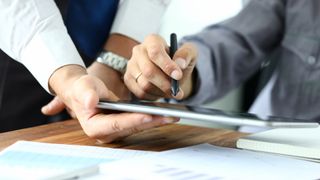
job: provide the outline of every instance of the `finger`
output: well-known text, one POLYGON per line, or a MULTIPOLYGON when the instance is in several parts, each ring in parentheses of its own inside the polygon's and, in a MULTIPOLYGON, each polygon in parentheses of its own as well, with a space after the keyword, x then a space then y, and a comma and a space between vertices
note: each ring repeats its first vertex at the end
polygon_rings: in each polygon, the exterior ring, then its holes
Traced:
MULTIPOLYGON (((141 69, 138 65, 136 61, 135 62, 136 58, 132 58, 128 64, 128 68, 129 67, 127 71, 128 75, 130 74, 130 78, 125 77, 125 79, 126 85, 131 87, 130 90, 134 89, 138 89, 137 91, 141 92, 145 92, 148 94, 160 97, 164 97, 166 93, 170 92, 170 85, 169 81, 166 76, 163 72, 157 68, 154 69, 156 69, 155 76, 156 82, 149 81, 144 75, 144 74, 141 69), (162 87, 162 90, 157 87, 156 84, 157 84, 162 87), (140 89, 136 86, 137 84, 140 88, 140 89)), ((146 64, 146 67, 150 66, 154 66, 154 64, 148 60, 146 62, 151 64, 146 64)), ((139 62, 141 59, 145 59, 143 58, 139 58, 139 62)))
POLYGON ((84 129, 87 135, 94 138, 99 138, 104 137, 111 134, 120 132, 127 129, 151 122, 153 119, 151 115, 136 113, 123 113, 119 114, 97 114, 93 117, 87 121, 83 121, 81 125, 87 127, 84 129))
POLYGON ((173 58, 175 62, 179 65, 180 68, 184 70, 191 67, 192 68, 195 66, 196 62, 197 52, 196 48, 193 44, 189 43, 186 43, 182 45, 181 48, 178 49, 173 58))
MULTIPOLYGON (((141 50, 139 54, 143 54, 143 56, 141 56, 137 62, 137 69, 140 69, 140 71, 142 74, 144 78, 140 78, 143 79, 144 79, 148 82, 149 81, 155 86, 160 89, 160 90, 166 94, 170 94, 170 78, 158 67, 151 61, 148 58, 147 52, 145 50, 141 50)), ((138 82, 146 82, 142 80, 138 82)), ((141 85, 147 85, 149 85, 145 83, 141 85)), ((145 89, 144 86, 142 86, 142 89, 145 89)))
POLYGON ((78 118, 85 120, 89 119, 93 116, 98 113, 99 110, 95 107, 98 103, 100 98, 104 98, 113 101, 119 100, 118 99, 113 93, 109 91, 103 83, 103 82, 93 76, 84 76, 86 77, 82 77, 79 81, 77 81, 73 88, 73 92, 72 96, 73 100, 72 100, 74 108, 72 108, 75 112, 78 118))
POLYGON ((144 43, 143 43, 146 49, 148 56, 152 62, 156 64, 162 71, 172 78, 176 80, 180 80, 182 77, 182 72, 179 66, 174 62, 171 59, 166 51, 166 47, 167 47, 165 42, 160 36, 154 35, 152 35, 147 37, 144 43))
POLYGON ((98 141, 101 143, 108 143, 122 139, 126 137, 137 133, 142 131, 146 129, 149 129, 165 125, 162 120, 154 120, 153 122, 147 123, 144 125, 133 127, 129 129, 123 130, 123 131, 111 134, 104 137, 99 138, 98 141))
POLYGON ((126 73, 124 77, 125 81, 125 83, 127 87, 134 95, 140 99, 155 100, 159 99, 159 96, 157 96, 150 94, 147 92, 143 91, 137 83, 134 77, 129 74, 126 73))
POLYGON ((142 75, 137 81, 136 81, 141 90, 151 95, 156 96, 159 98, 166 97, 168 97, 169 93, 170 92, 164 92, 160 89, 151 83, 150 82, 147 78, 142 75))
POLYGON ((71 117, 71 118, 76 119, 77 118, 75 112, 74 114, 74 110, 73 112, 70 108, 66 107, 66 109, 68 113, 71 117))
MULTIPOLYGON (((197 51, 196 47, 193 44, 189 43, 185 43, 175 54, 174 59, 177 64, 183 69, 183 78, 179 80, 179 84, 187 91, 188 94, 191 90, 190 89, 190 83, 188 82, 192 81, 192 74, 194 70, 196 64, 197 56, 197 51)), ((185 96, 180 94, 178 97, 174 97, 174 98, 178 99, 182 99, 185 96)), ((181 92, 184 94, 186 94, 182 91, 179 92, 181 92)))
POLYGON ((98 103, 100 98, 104 98, 113 101, 117 101, 118 99, 112 92, 108 90, 106 86, 103 83, 103 82, 96 78, 92 76, 86 76, 81 79, 75 86, 74 97, 79 104, 84 105, 85 110, 86 109, 95 109, 95 108, 98 103))
POLYGON ((103 143, 107 143, 121 139, 123 139, 123 138, 134 134, 145 130, 162 126, 174 123, 179 121, 179 119, 177 118, 173 118, 158 116, 153 116, 153 121, 130 128, 122 131, 111 134, 102 138, 99 138, 99 142, 103 143))
POLYGON ((57 96, 46 105, 41 108, 42 113, 46 115, 54 115, 59 113, 64 110, 65 106, 65 105, 57 96))
POLYGON ((171 94, 170 98, 173 98, 179 100, 183 99, 184 95, 184 93, 183 89, 179 88, 179 90, 177 94, 175 95, 177 96, 175 96, 171 94))

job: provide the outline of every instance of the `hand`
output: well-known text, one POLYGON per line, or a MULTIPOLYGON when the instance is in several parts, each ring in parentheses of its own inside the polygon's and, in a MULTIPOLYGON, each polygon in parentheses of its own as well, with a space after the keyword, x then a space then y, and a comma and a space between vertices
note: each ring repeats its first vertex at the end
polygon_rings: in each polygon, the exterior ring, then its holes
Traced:
MULTIPOLYGON (((123 80, 121 79, 121 75, 116 71, 112 69, 107 66, 97 62, 94 62, 87 70, 89 74, 97 77, 104 82, 104 83, 108 89, 109 90, 113 92, 116 96, 122 100, 129 100, 130 98, 130 93, 129 91, 124 84, 123 80)), ((59 113, 65 109, 67 110, 69 114, 72 118, 76 119, 76 117, 74 113, 70 108, 66 107, 64 103, 60 100, 58 96, 55 96, 53 100, 50 101, 47 105, 43 106, 42 111, 43 114, 48 115, 54 115, 59 113)))
POLYGON ((99 78, 101 80, 102 80, 106 87, 116 95, 119 99, 124 100, 128 100, 131 98, 130 93, 130 92, 126 86, 125 85, 123 80, 121 76, 122 76, 120 72, 116 71, 108 66, 105 65, 95 61, 87 70, 89 74, 99 78))
MULTIPOLYGON (((51 77, 49 83, 51 88, 57 95, 61 102, 65 103, 67 107, 69 107, 78 119, 85 133, 90 137, 95 138, 102 142, 107 143, 143 130, 175 122, 177 121, 177 119, 154 116, 144 114, 134 113, 108 114, 103 114, 96 106, 100 98, 116 101, 118 98, 110 91, 107 88, 101 80, 94 76, 88 75, 83 67, 75 65, 68 65, 57 70, 51 77)), ((45 107, 42 111, 46 111, 45 107)))
MULTIPOLYGON (((128 89, 125 85, 122 78, 120 73, 107 66, 97 62, 93 62, 87 70, 89 74, 97 77, 104 82, 108 89, 114 93, 118 97, 122 100, 126 100, 130 99, 130 93, 128 89)), ((110 51, 120 55, 128 59, 131 57, 131 52, 133 47, 139 43, 131 38, 127 36, 120 34, 111 34, 103 47, 106 51, 110 51)), ((54 99, 42 108, 42 112, 47 115, 54 115, 60 112, 66 108, 70 115, 74 118, 76 118, 73 112, 68 108, 65 105, 62 101, 61 102, 57 96, 54 99)))
POLYGON ((168 47, 164 39, 157 35, 149 35, 143 43, 134 47, 132 56, 128 63, 126 72, 124 78, 125 83, 131 92, 135 94, 138 98, 151 100, 155 100, 162 97, 180 99, 186 98, 191 94, 192 86, 192 73, 196 63, 197 51, 195 47, 190 43, 183 44, 182 47, 177 50, 172 60, 167 53, 168 47), (179 93, 174 98, 171 94, 171 78, 179 81, 180 89, 179 93))

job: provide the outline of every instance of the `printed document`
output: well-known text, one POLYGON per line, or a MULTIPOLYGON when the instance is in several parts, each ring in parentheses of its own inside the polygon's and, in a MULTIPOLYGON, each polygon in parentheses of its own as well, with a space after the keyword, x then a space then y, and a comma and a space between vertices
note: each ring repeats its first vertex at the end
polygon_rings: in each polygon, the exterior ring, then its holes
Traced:
POLYGON ((230 148, 219 147, 208 144, 202 144, 200 145, 162 152, 151 155, 142 156, 138 158, 132 158, 128 160, 122 160, 100 165, 100 175, 95 178, 87 178, 90 179, 102 179, 107 177, 113 179, 128 179, 132 180, 145 179, 170 179, 174 180, 189 179, 237 179, 309 179, 320 179, 320 164, 312 162, 291 158, 284 156, 253 152, 230 148))
POLYGON ((106 163, 121 159, 126 159, 143 155, 149 154, 154 152, 132 150, 116 149, 112 148, 88 146, 73 145, 53 144, 23 141, 19 141, 0 152, 0 179, 63 179, 77 177, 84 175, 93 174, 98 172, 98 164, 102 163, 106 163))

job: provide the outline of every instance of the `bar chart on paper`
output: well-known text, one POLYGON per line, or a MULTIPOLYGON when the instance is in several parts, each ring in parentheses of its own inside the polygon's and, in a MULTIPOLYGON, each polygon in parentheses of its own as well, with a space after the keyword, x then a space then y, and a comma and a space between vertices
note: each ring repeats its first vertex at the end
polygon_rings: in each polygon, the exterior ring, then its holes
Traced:
MULTIPOLYGON (((223 176, 216 176, 212 174, 209 174, 180 167, 177 167, 158 163, 152 164, 153 163, 148 163, 143 166, 143 172, 139 170, 132 166, 133 167, 127 168, 133 164, 125 167, 126 173, 123 173, 124 168, 120 169, 116 168, 117 169, 110 168, 109 166, 105 168, 102 167, 99 174, 86 178, 84 180, 93 180, 114 179, 123 179, 138 180, 145 179, 162 180, 166 179, 175 180, 191 180, 195 179, 200 180, 221 180, 226 178, 226 176, 222 177, 223 176)), ((136 164, 136 167, 142 167, 136 164)))
POLYGON ((182 179, 186 180, 193 179, 197 179, 201 180, 202 179, 209 180, 207 179, 214 180, 218 180, 223 179, 223 177, 213 176, 209 174, 201 173, 200 173, 193 171, 175 167, 170 167, 166 165, 157 164, 152 168, 154 168, 153 172, 158 175, 164 176, 166 178, 176 180, 182 180, 182 179))
POLYGON ((202 180, 207 179, 217 180, 224 179, 292 179, 319 179, 320 164, 277 155, 253 152, 243 150, 219 147, 207 144, 193 146, 172 150, 125 160, 118 161, 100 165, 100 173, 101 179, 108 177, 115 179, 128 179, 132 180, 145 179, 154 179, 158 180, 162 179, 185 180, 198 179, 202 180))

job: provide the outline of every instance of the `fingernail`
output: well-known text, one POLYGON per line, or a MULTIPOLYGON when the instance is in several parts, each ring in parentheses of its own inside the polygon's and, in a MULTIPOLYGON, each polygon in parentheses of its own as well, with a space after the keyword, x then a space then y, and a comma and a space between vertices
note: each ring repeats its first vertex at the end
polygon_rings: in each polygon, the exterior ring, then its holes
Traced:
POLYGON ((162 124, 171 124, 177 122, 173 119, 167 119, 163 120, 162 124))
POLYGON ((176 80, 178 80, 182 77, 181 76, 178 70, 174 70, 171 74, 171 77, 176 80))
POLYGON ((181 69, 185 69, 186 67, 186 60, 182 58, 177 58, 175 61, 181 69))
POLYGON ((175 97, 174 95, 174 98, 179 100, 183 98, 184 94, 181 88, 179 88, 179 91, 175 97))
POLYGON ((45 106, 44 105, 41 109, 41 112, 46 112, 47 111, 47 107, 45 106))
POLYGON ((152 118, 148 117, 146 117, 143 119, 143 123, 148 123, 152 121, 152 118))

